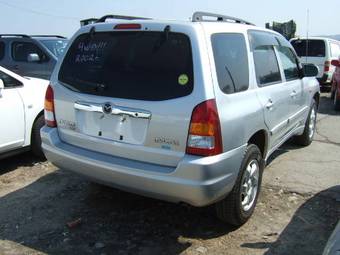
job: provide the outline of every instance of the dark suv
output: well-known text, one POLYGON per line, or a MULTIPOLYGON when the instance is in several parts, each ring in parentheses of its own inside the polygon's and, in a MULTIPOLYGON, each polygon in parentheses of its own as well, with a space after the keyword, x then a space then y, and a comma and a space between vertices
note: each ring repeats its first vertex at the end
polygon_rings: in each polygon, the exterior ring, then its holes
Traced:
POLYGON ((28 76, 49 79, 59 56, 62 55, 66 46, 68 41, 65 37, 54 35, 34 35, 30 36, 21 34, 0 34, 0 65, 10 70, 23 76, 28 76))

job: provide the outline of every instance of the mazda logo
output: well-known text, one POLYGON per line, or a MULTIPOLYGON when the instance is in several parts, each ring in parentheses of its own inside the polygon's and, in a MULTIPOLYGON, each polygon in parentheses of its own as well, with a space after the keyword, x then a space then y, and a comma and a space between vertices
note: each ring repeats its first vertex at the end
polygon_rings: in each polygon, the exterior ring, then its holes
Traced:
POLYGON ((109 103, 105 103, 102 107, 104 113, 109 114, 111 114, 112 110, 112 105, 109 103))

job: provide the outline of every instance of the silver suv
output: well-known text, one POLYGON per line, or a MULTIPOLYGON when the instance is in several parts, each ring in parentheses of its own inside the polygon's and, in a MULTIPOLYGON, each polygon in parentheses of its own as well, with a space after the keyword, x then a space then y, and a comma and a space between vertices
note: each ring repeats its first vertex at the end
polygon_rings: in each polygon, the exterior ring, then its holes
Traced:
POLYGON ((300 145, 309 145, 312 141, 315 130, 316 115, 319 98, 319 86, 315 78, 307 78, 317 74, 317 68, 311 65, 301 66, 291 45, 281 35, 269 30, 259 28, 245 21, 231 17, 207 13, 195 13, 192 22, 161 21, 132 17, 112 16, 113 20, 101 19, 95 24, 83 27, 75 34, 64 57, 58 62, 46 94, 45 109, 46 126, 41 129, 42 144, 46 157, 58 167, 76 172, 98 182, 131 192, 178 203, 182 202, 197 206, 216 204, 217 215, 226 222, 238 226, 246 222, 253 212, 259 194, 263 170, 267 158, 290 137, 294 136, 300 145))

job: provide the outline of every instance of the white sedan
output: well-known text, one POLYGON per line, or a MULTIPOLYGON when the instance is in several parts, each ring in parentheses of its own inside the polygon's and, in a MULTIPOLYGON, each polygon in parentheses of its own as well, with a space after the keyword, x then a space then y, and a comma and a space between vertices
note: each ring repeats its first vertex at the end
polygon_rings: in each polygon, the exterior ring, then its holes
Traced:
POLYGON ((31 149, 34 154, 38 156, 43 156, 41 145, 40 130, 44 123, 44 101, 46 89, 50 81, 40 79, 20 76, 0 66, 0 158, 15 154, 22 151, 31 149))

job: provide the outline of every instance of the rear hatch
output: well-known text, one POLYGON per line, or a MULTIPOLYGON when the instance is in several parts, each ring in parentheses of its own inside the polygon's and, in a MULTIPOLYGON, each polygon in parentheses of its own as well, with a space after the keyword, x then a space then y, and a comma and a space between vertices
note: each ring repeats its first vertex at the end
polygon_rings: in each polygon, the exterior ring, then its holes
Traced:
POLYGON ((312 64, 316 65, 319 69, 319 72, 317 77, 321 77, 322 76, 324 72, 325 62, 327 60, 326 55, 326 43, 324 40, 318 39, 296 39, 291 41, 291 43, 300 59, 300 62, 306 64, 312 64))
POLYGON ((196 91, 194 84, 194 71, 191 39, 186 33, 169 31, 169 27, 160 31, 146 31, 144 26, 142 31, 128 30, 91 32, 80 34, 72 43, 60 67, 58 78, 60 86, 54 86, 56 116, 60 138, 65 142, 94 151, 140 161, 171 166, 176 166, 185 153, 188 130, 193 107, 203 100, 196 91))

